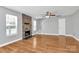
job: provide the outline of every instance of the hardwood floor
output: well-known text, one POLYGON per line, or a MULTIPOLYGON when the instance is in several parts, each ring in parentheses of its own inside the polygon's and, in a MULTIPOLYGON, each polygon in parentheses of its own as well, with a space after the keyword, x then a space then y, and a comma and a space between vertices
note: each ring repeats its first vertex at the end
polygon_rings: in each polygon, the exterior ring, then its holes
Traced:
POLYGON ((21 40, 12 44, 5 46, 1 48, 0 47, 0 52, 3 53, 56 53, 54 52, 59 53, 66 53, 67 52, 72 53, 77 52, 78 54, 79 50, 79 42, 72 37, 65 36, 61 35, 58 36, 54 35, 53 36, 49 35, 36 35, 31 38, 22 40, 21 40))

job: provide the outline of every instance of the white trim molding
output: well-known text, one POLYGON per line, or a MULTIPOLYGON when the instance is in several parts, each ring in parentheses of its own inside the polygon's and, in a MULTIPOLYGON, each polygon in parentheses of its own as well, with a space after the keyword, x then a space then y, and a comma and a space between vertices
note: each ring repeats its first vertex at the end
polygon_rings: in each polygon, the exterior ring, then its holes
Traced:
MULTIPOLYGON (((50 35, 61 35, 61 34, 57 34, 47 33, 37 33, 39 34, 50 35)), ((62 34, 62 35, 66 35, 64 34, 62 34)))
POLYGON ((73 35, 66 35, 64 36, 68 36, 72 37, 78 41, 79 41, 79 38, 73 35))
POLYGON ((22 38, 18 38, 20 39, 15 40, 5 43, 1 44, 0 47, 3 47, 7 45, 11 44, 20 40, 22 40, 22 38))
MULTIPOLYGON (((79 38, 73 35, 67 34, 63 34, 64 36, 68 36, 72 37, 78 41, 79 41, 79 38)), ((44 33, 40 33, 38 34, 50 35, 62 35, 60 34, 56 34, 44 33)))

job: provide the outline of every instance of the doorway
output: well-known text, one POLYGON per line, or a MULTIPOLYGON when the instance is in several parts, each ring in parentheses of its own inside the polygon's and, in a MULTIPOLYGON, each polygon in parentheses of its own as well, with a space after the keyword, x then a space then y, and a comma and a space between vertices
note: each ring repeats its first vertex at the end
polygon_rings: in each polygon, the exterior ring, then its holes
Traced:
POLYGON ((58 31, 60 35, 65 35, 66 34, 65 27, 66 29, 65 22, 65 18, 60 18, 58 21, 58 27, 59 27, 58 31))

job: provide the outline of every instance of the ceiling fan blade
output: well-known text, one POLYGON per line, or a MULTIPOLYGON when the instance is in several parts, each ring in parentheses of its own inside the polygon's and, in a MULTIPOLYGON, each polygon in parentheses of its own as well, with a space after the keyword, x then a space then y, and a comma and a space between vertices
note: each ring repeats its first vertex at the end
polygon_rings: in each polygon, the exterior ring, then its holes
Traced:
POLYGON ((46 14, 46 16, 54 16, 56 15, 52 12, 48 11, 46 14))

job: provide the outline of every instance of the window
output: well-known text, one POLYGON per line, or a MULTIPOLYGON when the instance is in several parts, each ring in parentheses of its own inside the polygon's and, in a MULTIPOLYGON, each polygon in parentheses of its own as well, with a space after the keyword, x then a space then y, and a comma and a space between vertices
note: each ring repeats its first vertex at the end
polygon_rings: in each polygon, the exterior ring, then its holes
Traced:
POLYGON ((34 25, 33 30, 36 31, 36 20, 34 20, 33 23, 34 25))
POLYGON ((17 16, 12 15, 8 14, 6 14, 6 35, 9 36, 17 34, 17 16))

